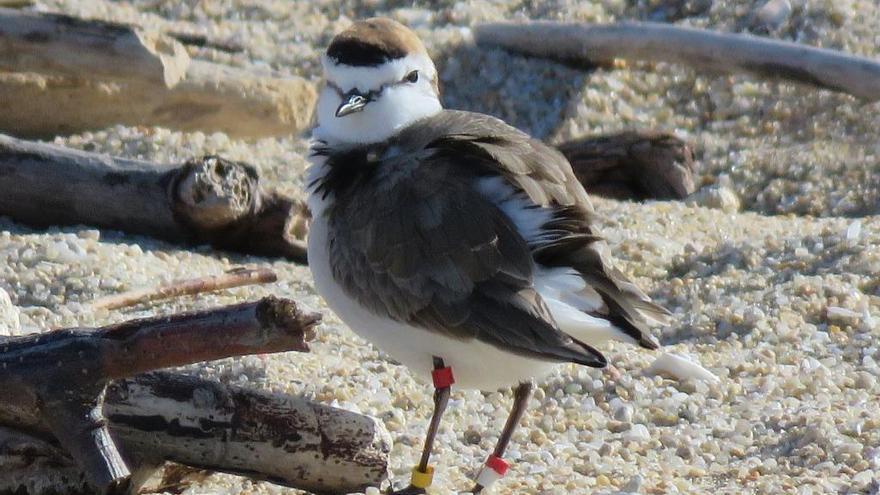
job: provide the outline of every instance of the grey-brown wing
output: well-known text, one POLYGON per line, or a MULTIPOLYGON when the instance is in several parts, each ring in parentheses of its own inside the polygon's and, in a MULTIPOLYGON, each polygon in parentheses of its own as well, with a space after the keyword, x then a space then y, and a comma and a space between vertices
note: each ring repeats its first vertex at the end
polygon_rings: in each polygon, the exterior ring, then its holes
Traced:
POLYGON ((592 314, 610 321, 644 347, 655 349, 658 345, 650 334, 649 321, 666 322, 669 312, 652 302, 649 297, 616 268, 607 252, 607 246, 592 226, 594 213, 587 194, 576 178, 567 159, 558 151, 490 116, 465 112, 448 111, 437 118, 436 126, 444 129, 443 140, 432 145, 452 156, 477 150, 477 155, 482 157, 480 165, 505 177, 510 184, 524 193, 537 205, 554 209, 554 216, 545 226, 541 241, 530 245, 535 260, 544 266, 573 267, 601 295, 604 306, 592 314))
POLYGON ((336 196, 328 221, 332 222, 330 252, 334 276, 348 294, 374 313, 461 339, 477 339, 515 353, 550 360, 574 362, 591 366, 604 366, 606 360, 597 351, 572 339, 558 329, 540 296, 532 287, 533 260, 528 246, 505 215, 476 191, 468 181, 475 179, 466 155, 450 161, 429 152, 419 156, 408 155, 410 162, 386 161, 369 176, 336 196))

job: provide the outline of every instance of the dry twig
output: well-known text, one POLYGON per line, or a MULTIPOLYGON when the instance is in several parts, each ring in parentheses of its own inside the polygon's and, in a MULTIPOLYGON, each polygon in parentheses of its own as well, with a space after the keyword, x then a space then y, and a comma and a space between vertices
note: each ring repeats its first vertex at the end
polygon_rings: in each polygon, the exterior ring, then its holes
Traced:
POLYGON ((250 269, 241 268, 230 271, 221 275, 174 281, 152 288, 134 290, 97 299, 90 304, 93 309, 105 309, 112 310, 157 300, 196 294, 249 285, 272 283, 277 280, 277 275, 272 271, 266 268, 250 269))

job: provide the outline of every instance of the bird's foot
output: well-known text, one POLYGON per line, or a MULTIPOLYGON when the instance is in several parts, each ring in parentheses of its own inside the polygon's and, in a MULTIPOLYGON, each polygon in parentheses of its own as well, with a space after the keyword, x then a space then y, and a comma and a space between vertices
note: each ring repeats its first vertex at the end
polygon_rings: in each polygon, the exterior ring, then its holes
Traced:
POLYGON ((417 487, 413 485, 410 485, 400 490, 393 490, 393 486, 388 492, 387 491, 388 495, 417 495, 426 494, 426 490, 423 488, 417 487))
POLYGON ((477 483, 476 483, 472 489, 470 491, 473 495, 481 494, 484 489, 484 488, 481 484, 477 483))

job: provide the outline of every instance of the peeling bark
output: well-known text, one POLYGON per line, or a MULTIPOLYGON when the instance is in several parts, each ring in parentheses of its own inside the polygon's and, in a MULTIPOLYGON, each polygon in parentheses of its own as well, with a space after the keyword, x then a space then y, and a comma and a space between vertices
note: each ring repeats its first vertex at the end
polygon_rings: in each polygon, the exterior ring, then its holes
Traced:
MULTIPOLYGON (((383 426, 375 419, 290 396, 250 390, 176 373, 155 372, 110 383, 108 387, 104 410, 111 432, 131 467, 144 467, 132 483, 135 489, 145 482, 172 476, 173 472, 161 473, 162 468, 178 471, 164 462, 178 463, 196 468, 235 474, 320 493, 345 493, 361 491, 370 486, 380 486, 386 479, 391 440, 383 426)), ((31 495, 54 493, 77 494, 91 493, 91 488, 69 454, 53 440, 0 426, 0 464, 7 473, 0 478, 0 494, 23 489, 31 495)))

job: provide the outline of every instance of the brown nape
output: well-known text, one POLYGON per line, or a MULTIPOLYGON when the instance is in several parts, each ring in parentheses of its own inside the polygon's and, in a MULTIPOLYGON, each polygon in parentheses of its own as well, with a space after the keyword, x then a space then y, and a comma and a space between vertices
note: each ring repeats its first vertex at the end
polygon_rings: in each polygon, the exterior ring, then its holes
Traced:
POLYGON ((426 49, 416 34, 407 27, 396 21, 386 18, 371 18, 362 21, 358 21, 342 32, 335 36, 327 50, 327 56, 339 64, 355 66, 373 66, 380 65, 390 60, 398 59, 411 54, 427 54, 426 49))

